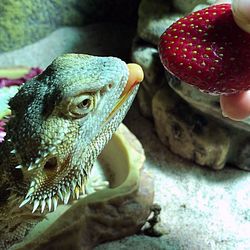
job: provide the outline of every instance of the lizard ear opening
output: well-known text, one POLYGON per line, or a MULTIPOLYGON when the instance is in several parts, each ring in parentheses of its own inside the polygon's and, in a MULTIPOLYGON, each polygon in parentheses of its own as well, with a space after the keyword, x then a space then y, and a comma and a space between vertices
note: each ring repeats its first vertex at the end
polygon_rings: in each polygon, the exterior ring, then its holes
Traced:
POLYGON ((57 171, 58 166, 57 162, 57 158, 55 157, 50 158, 45 164, 44 167, 45 171, 57 171))

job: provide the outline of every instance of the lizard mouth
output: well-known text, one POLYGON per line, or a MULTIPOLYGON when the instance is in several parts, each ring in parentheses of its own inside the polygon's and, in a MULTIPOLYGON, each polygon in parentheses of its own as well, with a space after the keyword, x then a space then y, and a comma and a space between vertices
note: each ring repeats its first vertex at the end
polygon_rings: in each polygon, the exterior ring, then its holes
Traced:
POLYGON ((114 108, 108 116, 105 122, 108 122, 116 113, 120 108, 126 101, 132 92, 135 87, 141 82, 143 81, 144 75, 142 68, 138 64, 132 63, 128 64, 127 64, 129 75, 128 80, 124 89, 114 108))

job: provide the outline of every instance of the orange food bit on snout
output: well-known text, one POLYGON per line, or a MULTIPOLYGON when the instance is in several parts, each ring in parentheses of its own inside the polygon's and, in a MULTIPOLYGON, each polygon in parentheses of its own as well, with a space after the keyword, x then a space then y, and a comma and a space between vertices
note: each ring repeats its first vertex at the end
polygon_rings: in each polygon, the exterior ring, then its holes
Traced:
POLYGON ((129 75, 128 79, 127 84, 124 89, 122 95, 126 94, 127 93, 136 85, 143 81, 144 75, 143 71, 140 65, 133 63, 129 63, 131 64, 127 64, 128 69, 129 73, 129 75))

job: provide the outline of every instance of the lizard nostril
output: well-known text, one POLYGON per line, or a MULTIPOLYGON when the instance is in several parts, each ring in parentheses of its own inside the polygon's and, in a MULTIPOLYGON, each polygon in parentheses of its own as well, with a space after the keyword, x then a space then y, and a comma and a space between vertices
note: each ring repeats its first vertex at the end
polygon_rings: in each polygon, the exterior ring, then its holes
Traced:
POLYGON ((50 158, 45 164, 44 167, 45 170, 52 171, 56 171, 57 169, 57 164, 58 166, 57 162, 57 158, 55 157, 50 158))
POLYGON ((113 83, 110 83, 104 87, 100 90, 100 94, 102 95, 106 93, 106 92, 111 90, 113 86, 113 83))
POLYGON ((110 90, 113 86, 113 84, 111 82, 109 85, 108 83, 107 89, 110 90))

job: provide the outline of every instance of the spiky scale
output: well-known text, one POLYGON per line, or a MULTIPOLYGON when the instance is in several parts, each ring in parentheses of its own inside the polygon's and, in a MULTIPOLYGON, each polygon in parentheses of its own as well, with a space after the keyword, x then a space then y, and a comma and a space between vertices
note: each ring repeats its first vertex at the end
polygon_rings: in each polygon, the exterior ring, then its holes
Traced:
POLYGON ((43 213, 46 206, 46 202, 47 201, 43 200, 41 202, 41 213, 43 213))
POLYGON ((34 187, 36 183, 36 181, 32 180, 34 181, 31 181, 30 187, 34 187))
POLYGON ((52 197, 53 206, 54 210, 55 211, 58 205, 58 198, 56 197, 52 197))
POLYGON ((62 201, 64 200, 63 195, 61 191, 61 188, 59 188, 57 192, 59 197, 62 201))
POLYGON ((38 165, 40 163, 41 159, 39 158, 38 157, 35 161, 35 164, 38 165))
POLYGON ((76 181, 74 179, 71 184, 71 187, 73 193, 76 187, 76 181))
POLYGON ((85 194, 86 193, 85 189, 85 185, 83 183, 81 187, 82 190, 82 194, 85 194))
POLYGON ((26 199, 22 201, 22 202, 19 206, 20 208, 27 204, 31 199, 31 197, 30 197, 26 199))
POLYGON ((39 200, 35 200, 34 203, 32 213, 34 213, 37 209, 39 207, 40 201, 39 200))
POLYGON ((215 94, 228 94, 250 89, 250 49, 250 35, 239 28, 234 20, 230 4, 215 5, 193 13, 185 17, 180 19, 168 28, 161 36, 159 46, 159 51, 161 60, 165 68, 185 82, 196 86, 201 90, 215 94))
POLYGON ((75 193, 74 191, 76 199, 79 199, 80 193, 80 191, 79 187, 76 187, 75 189, 75 193))
POLYGON ((51 211, 52 200, 49 196, 49 198, 47 198, 46 202, 47 201, 49 211, 51 211))
POLYGON ((38 167, 38 166, 33 163, 32 162, 28 168, 28 171, 31 171, 38 167))
POLYGON ((71 192, 72 191, 68 190, 67 191, 64 195, 64 203, 65 205, 68 204, 69 199, 71 194, 71 192))
POLYGON ((80 173, 78 176, 78 182, 77 180, 78 186, 80 186, 82 185, 82 177, 80 173))
POLYGON ((26 195, 26 198, 30 197, 34 192, 35 190, 36 189, 32 186, 28 191, 26 195))

